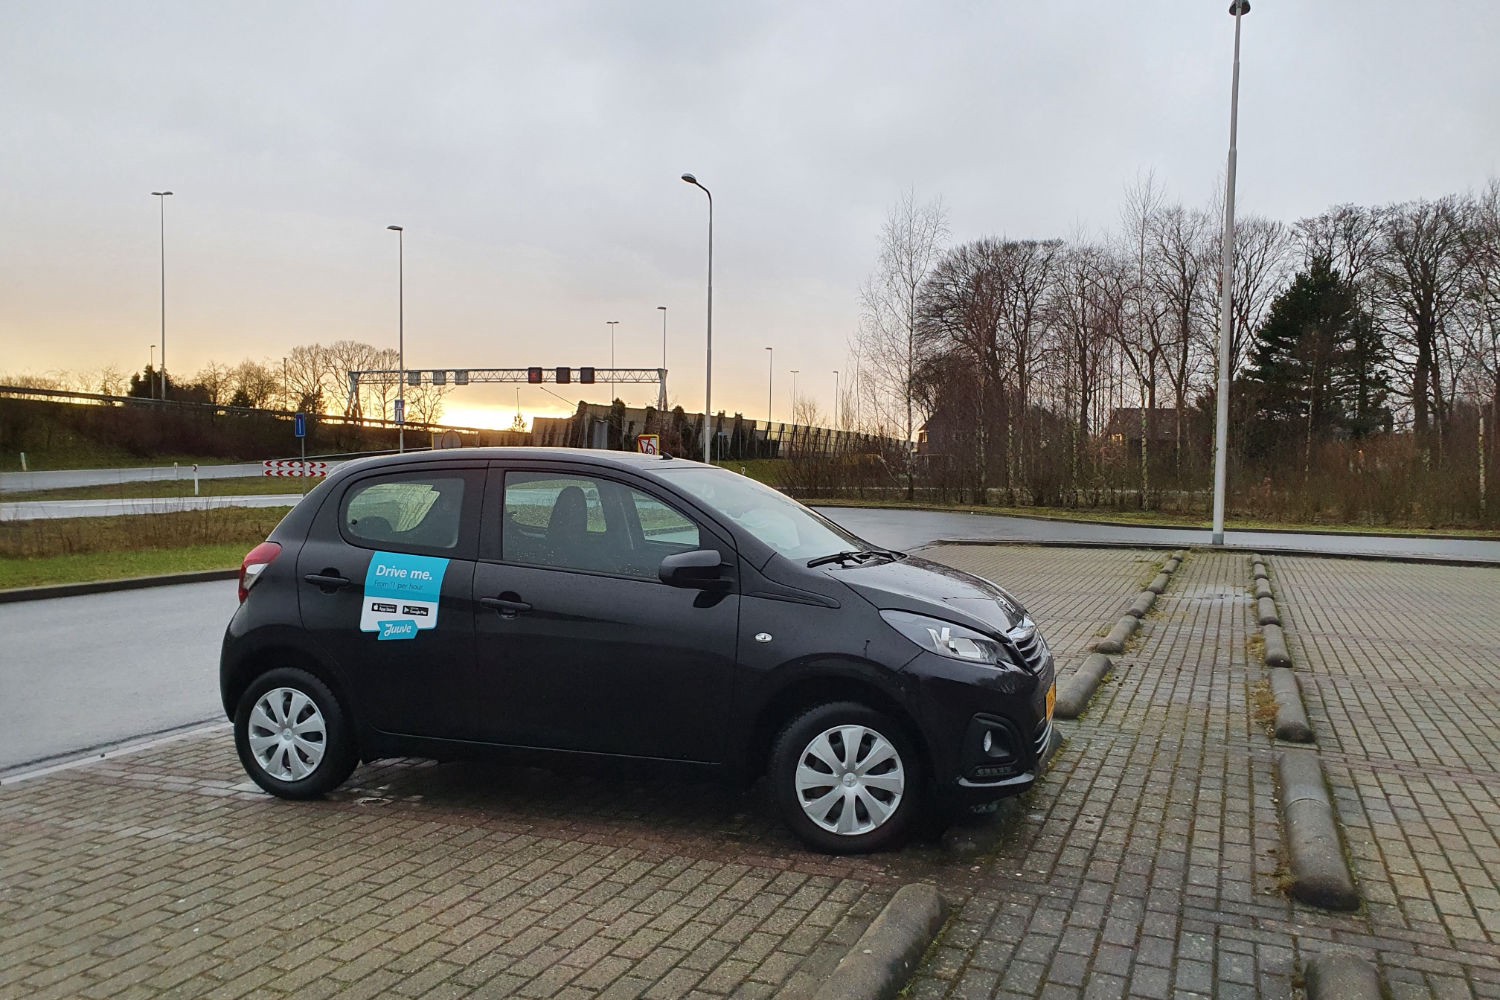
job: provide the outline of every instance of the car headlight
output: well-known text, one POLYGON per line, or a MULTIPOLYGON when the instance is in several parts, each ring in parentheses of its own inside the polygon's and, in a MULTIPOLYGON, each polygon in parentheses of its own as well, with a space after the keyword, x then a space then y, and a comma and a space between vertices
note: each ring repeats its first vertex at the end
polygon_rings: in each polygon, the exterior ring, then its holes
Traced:
POLYGON ((1012 661, 998 640, 966 627, 931 617, 895 610, 883 610, 879 613, 885 621, 907 638, 922 648, 954 659, 1000 667, 1009 667, 1012 661))

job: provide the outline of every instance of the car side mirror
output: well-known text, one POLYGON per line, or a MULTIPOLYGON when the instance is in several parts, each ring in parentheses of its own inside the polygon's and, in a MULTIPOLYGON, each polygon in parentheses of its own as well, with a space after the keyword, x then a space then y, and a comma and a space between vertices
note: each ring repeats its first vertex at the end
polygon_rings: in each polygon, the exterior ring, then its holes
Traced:
POLYGON ((729 581, 723 577, 720 554, 714 550, 696 550, 664 557, 659 570, 659 576, 663 583, 676 587, 709 590, 727 589, 729 581))

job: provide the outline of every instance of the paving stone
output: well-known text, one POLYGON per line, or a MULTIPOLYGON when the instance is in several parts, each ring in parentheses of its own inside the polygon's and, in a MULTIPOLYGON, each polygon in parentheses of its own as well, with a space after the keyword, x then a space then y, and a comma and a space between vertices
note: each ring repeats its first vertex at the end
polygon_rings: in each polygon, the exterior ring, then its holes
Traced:
MULTIPOLYGON (((1197 551, 1184 559, 1082 720, 1059 725, 1068 741, 1035 791, 1001 806, 994 853, 951 860, 932 842, 868 859, 808 854, 779 826, 763 795, 702 783, 554 775, 525 768, 396 760, 363 767, 326 803, 281 803, 248 788, 225 730, 0 788, 0 996, 66 991, 84 997, 277 996, 293 981, 299 995, 708 997, 809 995, 902 882, 934 882, 957 914, 947 938, 911 984, 912 998, 1245 995, 1292 998, 1304 956, 1344 948, 1375 956, 1393 996, 1500 995, 1500 570, 1274 556, 1278 604, 1367 909, 1335 916, 1294 906, 1280 890, 1282 842, 1274 795, 1274 749, 1253 714, 1263 666, 1250 655, 1257 629, 1246 555, 1197 551)), ((1038 618, 1065 676, 1157 571, 1159 552, 1014 546, 948 546, 925 554, 1000 581, 1038 618)))

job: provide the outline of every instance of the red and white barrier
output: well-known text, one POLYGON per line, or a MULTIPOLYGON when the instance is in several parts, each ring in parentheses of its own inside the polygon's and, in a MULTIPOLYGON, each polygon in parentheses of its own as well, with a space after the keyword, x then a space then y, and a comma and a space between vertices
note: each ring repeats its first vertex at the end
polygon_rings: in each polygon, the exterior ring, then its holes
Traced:
POLYGON ((324 461, 276 460, 264 460, 263 465, 263 475, 270 477, 326 477, 329 467, 329 463, 324 461))

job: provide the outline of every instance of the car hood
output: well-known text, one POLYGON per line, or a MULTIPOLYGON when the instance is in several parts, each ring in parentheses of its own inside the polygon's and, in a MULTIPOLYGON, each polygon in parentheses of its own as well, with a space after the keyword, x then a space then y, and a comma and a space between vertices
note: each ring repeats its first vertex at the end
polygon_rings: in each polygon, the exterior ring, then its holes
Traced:
POLYGON ((986 632, 1005 634, 1027 617, 1024 607, 1004 589, 985 579, 920 557, 909 556, 899 560, 855 566, 832 567, 829 574, 880 609, 904 610, 933 616, 979 628, 986 632))

